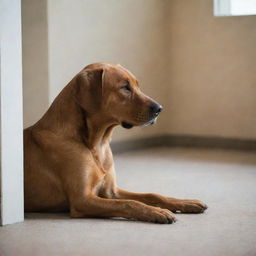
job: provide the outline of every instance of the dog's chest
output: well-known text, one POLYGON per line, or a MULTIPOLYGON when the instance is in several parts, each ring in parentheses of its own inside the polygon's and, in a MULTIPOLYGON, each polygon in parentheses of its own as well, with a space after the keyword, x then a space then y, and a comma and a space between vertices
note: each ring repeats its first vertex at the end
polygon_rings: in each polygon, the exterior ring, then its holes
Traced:
POLYGON ((104 187, 105 183, 105 179, 104 178, 100 180, 99 180, 95 186, 93 190, 94 194, 99 195, 102 188, 104 187))
POLYGON ((109 171, 113 164, 113 160, 111 152, 107 149, 100 150, 94 149, 91 151, 95 162, 99 169, 102 173, 107 173, 109 171))

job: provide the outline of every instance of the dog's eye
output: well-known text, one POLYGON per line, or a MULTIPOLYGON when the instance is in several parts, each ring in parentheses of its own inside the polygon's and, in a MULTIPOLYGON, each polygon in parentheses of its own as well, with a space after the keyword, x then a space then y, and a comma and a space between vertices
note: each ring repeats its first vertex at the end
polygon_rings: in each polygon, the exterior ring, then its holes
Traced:
POLYGON ((131 88, 129 84, 127 84, 123 86, 122 89, 128 92, 131 92, 131 88))

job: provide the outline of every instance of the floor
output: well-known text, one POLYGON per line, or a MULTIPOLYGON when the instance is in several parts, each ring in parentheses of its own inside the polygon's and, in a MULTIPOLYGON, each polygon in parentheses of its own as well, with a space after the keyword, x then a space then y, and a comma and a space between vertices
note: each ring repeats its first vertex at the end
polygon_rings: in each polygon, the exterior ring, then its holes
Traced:
POLYGON ((196 256, 200 255, 209 256, 256 256, 256 152, 250 152, 186 149, 169 149, 159 148, 141 151, 120 154, 115 156, 117 175, 119 186, 128 190, 143 192, 149 191, 180 198, 197 198, 206 202, 209 207, 205 213, 196 215, 190 214, 177 214, 178 221, 170 225, 154 224, 122 219, 71 219, 65 214, 27 214, 25 222, 0 228, 0 256, 7 256, 44 256, 60 255, 89 256, 109 255, 132 256, 142 255, 153 256, 159 255, 196 256))

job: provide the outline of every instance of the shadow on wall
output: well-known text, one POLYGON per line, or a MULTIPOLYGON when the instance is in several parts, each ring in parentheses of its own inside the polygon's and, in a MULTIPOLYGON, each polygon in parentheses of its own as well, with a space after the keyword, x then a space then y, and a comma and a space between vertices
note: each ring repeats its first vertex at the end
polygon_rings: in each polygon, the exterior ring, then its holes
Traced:
POLYGON ((24 120, 24 126, 26 127, 36 122, 43 114, 49 106, 49 87, 48 64, 48 38, 47 15, 47 0, 22 0, 22 32, 23 76, 23 98, 24 120))

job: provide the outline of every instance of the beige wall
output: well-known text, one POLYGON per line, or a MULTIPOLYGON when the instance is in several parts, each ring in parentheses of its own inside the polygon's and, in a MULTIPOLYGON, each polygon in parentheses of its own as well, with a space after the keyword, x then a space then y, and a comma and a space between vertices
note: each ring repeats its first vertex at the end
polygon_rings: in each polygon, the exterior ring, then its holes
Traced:
POLYGON ((152 127, 132 129, 128 131, 118 127, 114 137, 115 141, 152 135, 167 134, 182 134, 247 138, 256 138, 256 74, 255 70, 256 62, 256 16, 238 17, 213 17, 213 11, 212 0, 107 0, 76 0, 74 5, 68 0, 24 0, 23 5, 23 44, 24 74, 24 122, 26 127, 38 119, 58 93, 76 73, 89 63, 100 61, 119 63, 131 70, 140 79, 143 90, 164 105, 164 111, 160 116, 158 124, 152 127))
MULTIPOLYGON (((163 15, 165 8, 165 1, 153 0, 107 0, 76 0, 74 4, 70 4, 70 0, 48 0, 49 52, 49 77, 50 101, 52 101, 65 84, 67 84, 75 74, 88 64, 100 61, 121 64, 129 69, 138 77, 145 92, 149 94, 164 105, 166 92, 165 69, 166 60, 165 55, 165 47, 166 39, 164 35, 164 26, 166 21, 163 15)), ((114 139, 125 139, 145 136, 161 132, 163 126, 161 120, 157 126, 148 128, 141 131, 141 128, 128 131, 121 128, 117 129, 114 139)))
POLYGON ((168 111, 170 124, 166 132, 173 134, 187 134, 247 138, 256 138, 256 22, 256 16, 232 17, 213 17, 213 0, 172 0, 170 6, 168 35, 169 39, 169 107, 168 111))
MULTIPOLYGON (((76 0, 74 5, 68 0, 47 0, 48 26, 48 54, 49 88, 43 87, 45 91, 42 95, 46 95, 51 102, 59 92, 72 78, 78 72, 85 66, 91 63, 100 61, 121 64, 132 71, 138 78, 144 91, 164 105, 167 100, 165 75, 166 59, 166 40, 164 31, 166 19, 163 15, 166 9, 165 1, 153 0, 127 0, 123 1, 117 0, 76 0)), ((25 74, 31 73, 24 78, 25 84, 24 96, 28 106, 33 106, 32 111, 25 107, 25 125, 28 125, 41 116, 41 109, 37 105, 38 97, 33 100, 37 87, 41 87, 41 82, 47 78, 47 74, 33 74, 34 69, 44 64, 36 60, 41 53, 45 54, 44 49, 40 49, 40 53, 36 54, 37 46, 27 46, 26 41, 33 39, 36 45, 42 46, 40 35, 36 36, 35 26, 41 31, 42 21, 32 22, 34 15, 30 9, 41 9, 41 3, 34 3, 35 7, 29 6, 26 2, 32 3, 33 1, 25 0, 24 16, 28 15, 29 22, 24 25, 25 55, 31 55, 25 59, 25 74)), ((165 118, 162 118, 158 125, 143 130, 139 128, 128 131, 118 127, 114 139, 125 139, 157 134, 163 130, 165 118)), ((44 107, 49 103, 44 102, 44 107)))

